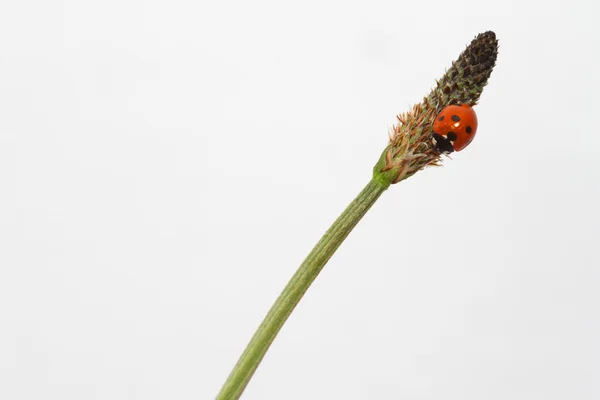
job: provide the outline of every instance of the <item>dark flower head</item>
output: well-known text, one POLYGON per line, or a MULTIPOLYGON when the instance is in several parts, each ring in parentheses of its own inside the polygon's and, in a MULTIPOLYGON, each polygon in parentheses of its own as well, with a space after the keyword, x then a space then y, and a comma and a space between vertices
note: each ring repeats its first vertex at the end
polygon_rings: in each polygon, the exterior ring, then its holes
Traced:
POLYGON ((496 63, 498 48, 498 42, 494 32, 489 31, 478 35, 474 39, 453 63, 428 96, 424 98, 422 103, 417 104, 408 112, 397 116, 398 122, 392 129, 390 133, 390 143, 381 156, 379 161, 374 168, 374 175, 384 182, 396 183, 409 177, 425 167, 441 165, 441 155, 433 145, 431 138, 433 122, 438 113, 446 106, 454 104, 466 104, 472 106, 476 105, 496 63))

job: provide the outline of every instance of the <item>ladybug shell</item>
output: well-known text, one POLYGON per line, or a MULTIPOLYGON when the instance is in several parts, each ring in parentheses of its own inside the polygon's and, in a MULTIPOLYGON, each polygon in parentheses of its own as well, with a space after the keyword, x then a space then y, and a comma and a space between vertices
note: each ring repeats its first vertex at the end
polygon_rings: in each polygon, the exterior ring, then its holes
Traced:
POLYGON ((465 104, 461 105, 451 105, 444 108, 438 115, 435 120, 433 127, 433 131, 438 134, 447 138, 450 142, 455 151, 459 151, 463 149, 472 141, 476 134, 478 122, 476 114, 471 106, 465 104))

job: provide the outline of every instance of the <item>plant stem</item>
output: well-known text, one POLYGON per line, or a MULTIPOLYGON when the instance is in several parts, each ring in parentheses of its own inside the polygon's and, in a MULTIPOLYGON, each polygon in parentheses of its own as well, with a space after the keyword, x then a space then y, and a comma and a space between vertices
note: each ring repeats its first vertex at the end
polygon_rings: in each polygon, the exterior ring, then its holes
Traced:
POLYGON ((389 186, 389 182, 380 175, 376 175, 372 179, 330 227, 297 270, 268 313, 252 338, 217 396, 217 400, 225 400, 238 399, 241 395, 265 354, 283 325, 319 273, 334 253, 356 225, 381 195, 389 186))

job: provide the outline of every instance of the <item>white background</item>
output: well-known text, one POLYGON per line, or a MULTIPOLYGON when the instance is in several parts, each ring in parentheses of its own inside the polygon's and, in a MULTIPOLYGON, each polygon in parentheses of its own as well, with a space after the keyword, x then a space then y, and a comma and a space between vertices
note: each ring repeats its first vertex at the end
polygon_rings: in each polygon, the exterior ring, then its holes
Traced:
POLYGON ((0 399, 213 399, 269 306, 319 237, 370 178, 371 169, 385 145, 396 115, 418 102, 477 33, 494 29, 501 43, 498 64, 478 106, 479 128, 476 140, 441 168, 429 169, 387 191, 327 265, 279 335, 247 389, 244 399, 600 399, 599 151, 600 36, 597 1, 469 1, 305 2, 105 1, 2 1, 0 12, 0 399))

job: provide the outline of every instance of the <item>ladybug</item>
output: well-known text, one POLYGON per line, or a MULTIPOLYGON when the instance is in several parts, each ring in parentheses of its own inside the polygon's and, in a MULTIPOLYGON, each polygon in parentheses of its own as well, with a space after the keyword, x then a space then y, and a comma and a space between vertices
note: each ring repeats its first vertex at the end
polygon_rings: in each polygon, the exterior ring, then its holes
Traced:
POLYGON ((462 105, 451 105, 446 107, 439 113, 434 122, 433 129, 433 142, 437 149, 442 153, 451 153, 455 151, 460 151, 470 144, 476 134, 478 122, 476 114, 472 107, 463 103, 462 105))

